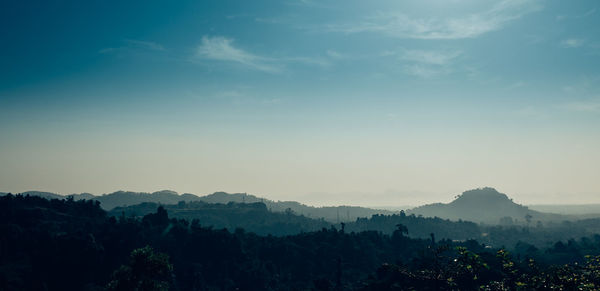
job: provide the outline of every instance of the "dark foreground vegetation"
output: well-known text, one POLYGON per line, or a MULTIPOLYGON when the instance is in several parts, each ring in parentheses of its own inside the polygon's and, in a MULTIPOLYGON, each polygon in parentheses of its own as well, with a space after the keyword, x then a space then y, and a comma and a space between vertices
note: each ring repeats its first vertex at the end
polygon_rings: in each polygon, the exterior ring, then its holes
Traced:
MULTIPOLYGON (((411 229, 402 224, 395 225, 392 234, 362 229, 351 230, 345 225, 285 236, 258 235, 240 229, 214 229, 198 219, 190 220, 171 218, 163 206, 142 217, 110 216, 93 201, 62 200, 6 195, 0 199, 0 290, 312 290, 596 290, 600 288, 600 235, 556 243, 550 248, 540 249, 525 243, 513 251, 487 247, 474 240, 454 241, 446 239, 437 240, 433 230, 427 238, 411 238, 406 235, 411 229)), ((428 231, 424 226, 419 232, 428 231)))
MULTIPOLYGON (((439 239, 447 239, 464 241, 473 240, 495 248, 517 248, 519 252, 536 253, 530 255, 540 255, 539 250, 554 247, 559 240, 572 244, 574 238, 590 237, 600 232, 600 219, 587 219, 583 220, 524 224, 485 225, 463 220, 453 221, 436 217, 423 217, 401 211, 397 214, 386 215, 378 214, 372 215, 368 218, 358 218, 353 221, 344 221, 346 232, 376 231, 385 234, 392 235, 400 223, 410 230, 408 237, 429 239, 432 233, 439 239)), ((147 214, 154 213, 159 206, 163 206, 171 218, 184 219, 188 221, 199 220, 203 226, 212 226, 216 229, 226 228, 232 230, 239 228, 261 235, 283 236, 318 231, 325 227, 329 229, 332 224, 322 218, 318 219, 307 217, 289 208, 283 211, 271 211, 261 202, 247 203, 209 203, 201 201, 187 202, 181 201, 177 203, 167 205, 149 202, 123 207, 117 207, 107 212, 110 216, 142 219, 147 214)), ((340 223, 333 224, 339 229, 340 223)))

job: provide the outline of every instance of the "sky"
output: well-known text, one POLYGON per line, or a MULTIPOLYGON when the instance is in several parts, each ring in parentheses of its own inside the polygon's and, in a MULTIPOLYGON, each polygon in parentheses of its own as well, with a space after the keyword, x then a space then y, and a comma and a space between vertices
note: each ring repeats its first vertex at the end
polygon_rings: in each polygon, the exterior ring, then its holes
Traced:
POLYGON ((216 191, 245 192, 277 200, 295 200, 314 205, 347 204, 373 206, 415 205, 448 200, 466 190, 490 185, 521 203, 600 203, 600 3, 596 1, 455 0, 381 1, 324 0, 232 1, 7 1, 0 2, 0 192, 39 190, 65 194, 86 192, 100 194, 121 190, 151 192, 166 189, 205 195, 216 191))

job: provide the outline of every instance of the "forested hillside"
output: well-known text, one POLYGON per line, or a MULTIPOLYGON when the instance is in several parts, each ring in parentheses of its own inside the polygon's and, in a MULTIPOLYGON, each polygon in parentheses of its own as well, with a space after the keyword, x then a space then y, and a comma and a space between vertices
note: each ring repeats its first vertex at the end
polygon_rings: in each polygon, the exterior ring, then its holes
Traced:
MULTIPOLYGON (((204 196, 199 196, 187 193, 181 195, 173 191, 164 190, 151 193, 120 191, 97 196, 88 193, 76 194, 64 196, 48 192, 32 191, 24 192, 19 194, 55 199, 64 199, 71 197, 75 200, 92 200, 99 201, 102 208, 109 211, 117 207, 125 208, 143 203, 154 203, 164 205, 174 205, 182 201, 187 202, 199 202, 227 204, 231 202, 238 203, 263 203, 269 211, 284 213, 291 211, 296 214, 315 219, 323 219, 331 223, 354 222, 358 219, 369 218, 374 215, 400 215, 400 211, 394 211, 354 206, 339 206, 317 207, 310 206, 294 201, 274 201, 245 193, 233 193, 217 192, 204 196)), ((500 193, 492 187, 468 190, 457 196, 455 200, 450 203, 436 203, 421 206, 404 211, 407 215, 414 214, 418 216, 447 219, 455 221, 468 221, 490 225, 515 226, 523 226, 532 227, 541 225, 554 225, 567 221, 575 221, 585 219, 597 218, 600 214, 587 213, 579 215, 568 215, 536 211, 512 201, 506 194, 500 193)), ((389 230, 389 226, 381 230, 383 231, 389 230)), ((8 194, 0 193, 0 196, 8 194)))
POLYGON ((584 256, 600 254, 600 236, 555 243, 551 248, 539 250, 524 246, 524 251, 512 257, 506 250, 486 247, 474 240, 455 242, 449 240, 408 238, 411 229, 399 223, 390 235, 374 231, 352 231, 344 225, 288 236, 260 236, 240 229, 222 230, 202 226, 202 221, 170 218, 168 211, 159 206, 155 212, 136 218, 110 216, 94 201, 61 200, 7 195, 0 198, 0 230, 3 234, 0 246, 0 290, 132 290, 133 286, 150 286, 176 290, 278 290, 301 289, 330 290, 334 288, 350 290, 385 290, 389 289, 448 290, 462 289, 511 290, 517 287, 536 289, 594 290, 600 281, 597 271, 600 267, 598 258, 584 256), (575 262, 579 265, 562 265, 575 262))
POLYGON ((498 192, 495 188, 485 187, 466 191, 461 194, 456 196, 456 199, 449 203, 437 203, 425 205, 408 210, 407 213, 431 217, 439 217, 454 220, 465 220, 492 225, 511 225, 513 224, 526 225, 536 224, 538 221, 543 223, 550 222, 559 222, 565 220, 574 220, 575 217, 549 213, 544 213, 532 210, 525 206, 515 203, 505 194, 498 192))
MULTIPOLYGON (((186 202, 182 201, 177 204, 171 205, 163 205, 171 217, 193 221, 198 220, 200 225, 217 229, 226 228, 232 230, 238 228, 242 228, 247 231, 262 235, 274 235, 278 236, 285 235, 298 234, 302 232, 315 231, 324 228, 329 228, 332 224, 322 219, 312 219, 295 213, 290 209, 284 212, 279 212, 269 211, 265 204, 259 202, 253 203, 238 203, 230 202, 226 204, 216 203, 208 203, 200 201, 194 202, 186 202)), ((156 203, 147 202, 132 206, 124 207, 117 207, 107 213, 111 216, 140 217, 155 212, 160 205, 156 203)))
MULTIPOLYGON (((60 195, 48 192, 32 191, 23 192, 18 194, 24 195, 37 196, 52 199, 64 199, 71 197, 75 200, 82 200, 82 199, 99 201, 102 208, 106 210, 111 210, 117 207, 125 207, 147 202, 167 205, 176 204, 181 201, 190 202, 196 202, 219 203, 226 204, 231 202, 240 203, 255 203, 259 202, 265 204, 269 210, 277 212, 285 212, 291 210, 297 214, 312 218, 318 219, 322 218, 330 222, 352 221, 361 217, 368 217, 375 214, 393 214, 397 212, 386 210, 376 209, 354 206, 342 206, 318 207, 308 206, 295 201, 274 201, 245 193, 233 193, 217 192, 204 196, 199 196, 187 193, 181 195, 174 191, 164 190, 151 193, 124 191, 119 191, 103 195, 95 196, 88 193, 65 195, 60 195)), ((8 194, 0 192, 0 196, 8 194)))

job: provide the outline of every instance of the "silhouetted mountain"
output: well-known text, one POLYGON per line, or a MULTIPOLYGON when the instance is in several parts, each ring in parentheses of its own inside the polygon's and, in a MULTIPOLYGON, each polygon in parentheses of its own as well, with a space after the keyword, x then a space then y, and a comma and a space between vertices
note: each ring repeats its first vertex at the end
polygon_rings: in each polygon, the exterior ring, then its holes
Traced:
POLYGON ((49 192, 37 191, 26 191, 28 192, 19 193, 22 194, 24 196, 28 196, 26 195, 32 196, 36 196, 48 199, 63 199, 66 197, 65 196, 49 192))
POLYGON ((283 212, 289 209, 298 214, 313 218, 323 218, 331 222, 353 221, 359 218, 369 217, 376 214, 384 214, 391 215, 399 212, 393 211, 354 206, 342 206, 316 207, 308 206, 295 201, 274 201, 258 197, 244 193, 230 194, 223 192, 216 192, 216 193, 201 197, 201 201, 213 203, 227 203, 231 202, 242 203, 248 203, 261 202, 265 204, 269 210, 283 212))
POLYGON ((118 191, 110 194, 106 194, 101 196, 97 196, 93 199, 101 202, 101 207, 108 210, 121 206, 122 207, 148 202, 163 204, 176 204, 181 201, 201 201, 197 195, 187 194, 179 195, 177 192, 166 190, 150 193, 128 192, 122 191, 118 191))
POLYGON ((442 203, 438 203, 421 206, 407 211, 409 213, 431 217, 437 217, 455 220, 465 220, 490 224, 502 224, 506 225, 515 224, 528 224, 537 222, 558 221, 568 219, 568 217, 556 214, 544 213, 532 210, 525 206, 516 203, 509 199, 507 195, 499 192, 493 188, 486 187, 467 191, 464 192, 453 201, 447 204, 442 203))
POLYGON ((181 201, 190 202, 201 201, 209 203, 219 203, 226 204, 231 202, 240 203, 255 203, 259 202, 264 203, 269 210, 277 212, 284 212, 289 209, 297 214, 312 218, 318 219, 323 218, 328 221, 333 222, 353 221, 359 218, 369 217, 376 214, 384 214, 391 215, 399 212, 354 206, 311 207, 294 201, 274 201, 267 199, 244 193, 235 193, 231 194, 223 192, 217 192, 204 196, 199 196, 187 193, 180 195, 177 192, 166 190, 151 193, 120 191, 99 196, 94 196, 88 193, 76 194, 65 196, 47 192, 42 192, 32 191, 20 193, 24 195, 37 196, 48 198, 61 199, 71 196, 77 201, 83 199, 100 201, 102 209, 110 210, 116 207, 125 207, 148 202, 169 205, 176 204, 181 201))

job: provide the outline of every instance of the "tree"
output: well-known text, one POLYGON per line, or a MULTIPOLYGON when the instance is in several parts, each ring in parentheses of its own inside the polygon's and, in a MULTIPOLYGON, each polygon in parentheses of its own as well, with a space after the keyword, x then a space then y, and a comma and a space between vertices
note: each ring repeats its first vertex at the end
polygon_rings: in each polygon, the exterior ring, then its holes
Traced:
POLYGON ((168 214, 166 210, 165 210, 163 206, 159 206, 156 213, 152 213, 148 214, 143 217, 143 222, 149 223, 152 225, 164 225, 168 224, 169 220, 168 214))
POLYGON ((530 222, 531 224, 532 216, 530 214, 526 214, 528 215, 525 215, 525 219, 527 223, 527 227, 529 228, 530 222))
POLYGON ((131 252, 129 265, 123 265, 114 272, 112 281, 107 285, 107 290, 131 290, 140 291, 144 290, 155 291, 159 291, 168 290, 171 284, 173 267, 169 262, 169 256, 165 254, 156 252, 149 246, 142 248, 136 249, 131 252))
POLYGON ((405 225, 401 224, 397 224, 396 227, 396 229, 393 234, 394 236, 398 236, 402 237, 405 235, 403 234, 408 234, 408 229, 405 225))

